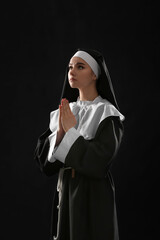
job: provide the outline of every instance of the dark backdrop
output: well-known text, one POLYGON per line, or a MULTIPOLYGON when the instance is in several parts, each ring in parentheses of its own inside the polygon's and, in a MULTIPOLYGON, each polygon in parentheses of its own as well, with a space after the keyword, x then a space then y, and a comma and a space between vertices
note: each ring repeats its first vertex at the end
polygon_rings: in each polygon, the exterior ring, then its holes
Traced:
POLYGON ((75 1, 47 0, 34 2, 30 0, 18 2, 14 1, 10 2, 5 1, 1 7, 2 14, 1 41, 2 54, 1 59, 1 119, 1 129, 0 190, 0 215, 1 221, 0 240, 8 240, 12 238, 19 240, 49 240, 51 206, 56 180, 55 176, 48 178, 41 173, 34 161, 33 156, 38 136, 48 127, 50 112, 58 107, 63 81, 65 68, 74 51, 79 47, 95 48, 104 54, 110 73, 121 112, 125 115, 126 119, 124 123, 125 131, 120 151, 112 168, 112 172, 115 182, 118 217, 119 221, 120 240, 130 240, 155 239, 158 231, 158 177, 159 173, 158 162, 159 113, 158 88, 158 59, 159 53, 158 30, 158 5, 152 0, 134 1, 75 1))

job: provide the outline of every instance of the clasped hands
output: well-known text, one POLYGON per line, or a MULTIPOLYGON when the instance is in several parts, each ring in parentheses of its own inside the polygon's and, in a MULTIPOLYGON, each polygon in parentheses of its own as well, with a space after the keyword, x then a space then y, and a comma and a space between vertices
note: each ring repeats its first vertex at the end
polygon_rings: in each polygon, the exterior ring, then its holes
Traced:
POLYGON ((59 105, 59 129, 63 130, 62 129, 63 127, 64 132, 66 132, 71 128, 75 126, 77 122, 75 117, 70 108, 68 100, 64 98, 64 99, 61 100, 61 105, 59 105))
POLYGON ((77 122, 75 117, 70 108, 69 103, 67 99, 63 99, 62 98, 61 103, 59 106, 59 125, 57 133, 56 145, 58 145, 61 141, 67 131, 71 128, 75 126, 77 122))

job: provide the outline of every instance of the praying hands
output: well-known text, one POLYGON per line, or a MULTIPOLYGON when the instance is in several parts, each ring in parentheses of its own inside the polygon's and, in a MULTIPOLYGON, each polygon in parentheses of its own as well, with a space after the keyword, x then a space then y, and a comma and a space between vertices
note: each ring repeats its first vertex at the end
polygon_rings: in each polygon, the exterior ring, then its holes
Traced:
POLYGON ((59 127, 57 132, 57 136, 56 145, 58 145, 60 143, 64 136, 67 131, 71 128, 75 126, 77 122, 75 117, 70 108, 69 103, 67 99, 62 99, 61 101, 61 105, 59 105, 59 127))
POLYGON ((66 132, 71 128, 75 126, 77 122, 75 117, 70 108, 69 103, 67 99, 62 99, 61 104, 59 107, 60 111, 60 124, 62 128, 63 126, 63 130, 66 132))

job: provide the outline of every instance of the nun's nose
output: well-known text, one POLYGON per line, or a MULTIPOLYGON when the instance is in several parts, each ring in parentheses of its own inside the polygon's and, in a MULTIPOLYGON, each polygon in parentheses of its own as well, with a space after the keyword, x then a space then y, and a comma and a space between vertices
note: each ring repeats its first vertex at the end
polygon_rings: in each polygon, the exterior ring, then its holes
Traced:
POLYGON ((70 68, 70 75, 73 75, 71 76, 75 75, 75 71, 74 66, 71 70, 70 68))

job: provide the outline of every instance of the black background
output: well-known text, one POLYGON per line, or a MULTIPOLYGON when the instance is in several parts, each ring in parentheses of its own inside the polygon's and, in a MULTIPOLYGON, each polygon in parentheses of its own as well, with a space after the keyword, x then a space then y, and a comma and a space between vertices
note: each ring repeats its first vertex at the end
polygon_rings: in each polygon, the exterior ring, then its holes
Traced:
POLYGON ((48 178, 42 174, 34 161, 33 156, 38 136, 48 128, 50 112, 58 107, 64 76, 65 68, 70 58, 78 47, 94 48, 102 52, 108 66, 117 98, 121 111, 125 116, 125 133, 119 153, 112 167, 112 173, 115 181, 116 191, 117 208, 119 223, 120 240, 156 239, 158 231, 158 179, 159 175, 158 160, 159 115, 158 86, 158 65, 159 49, 158 34, 159 30, 158 21, 158 6, 155 1, 74 1, 70 0, 66 1, 58 0, 32 1, 5 1, 1 7, 2 15, 1 28, 1 47, 2 51, 1 60, 1 86, 0 91, 1 101, 1 131, 0 190, 0 215, 1 221, 0 240, 8 240, 12 238, 27 240, 49 240, 51 206, 56 180, 55 176, 48 178))

